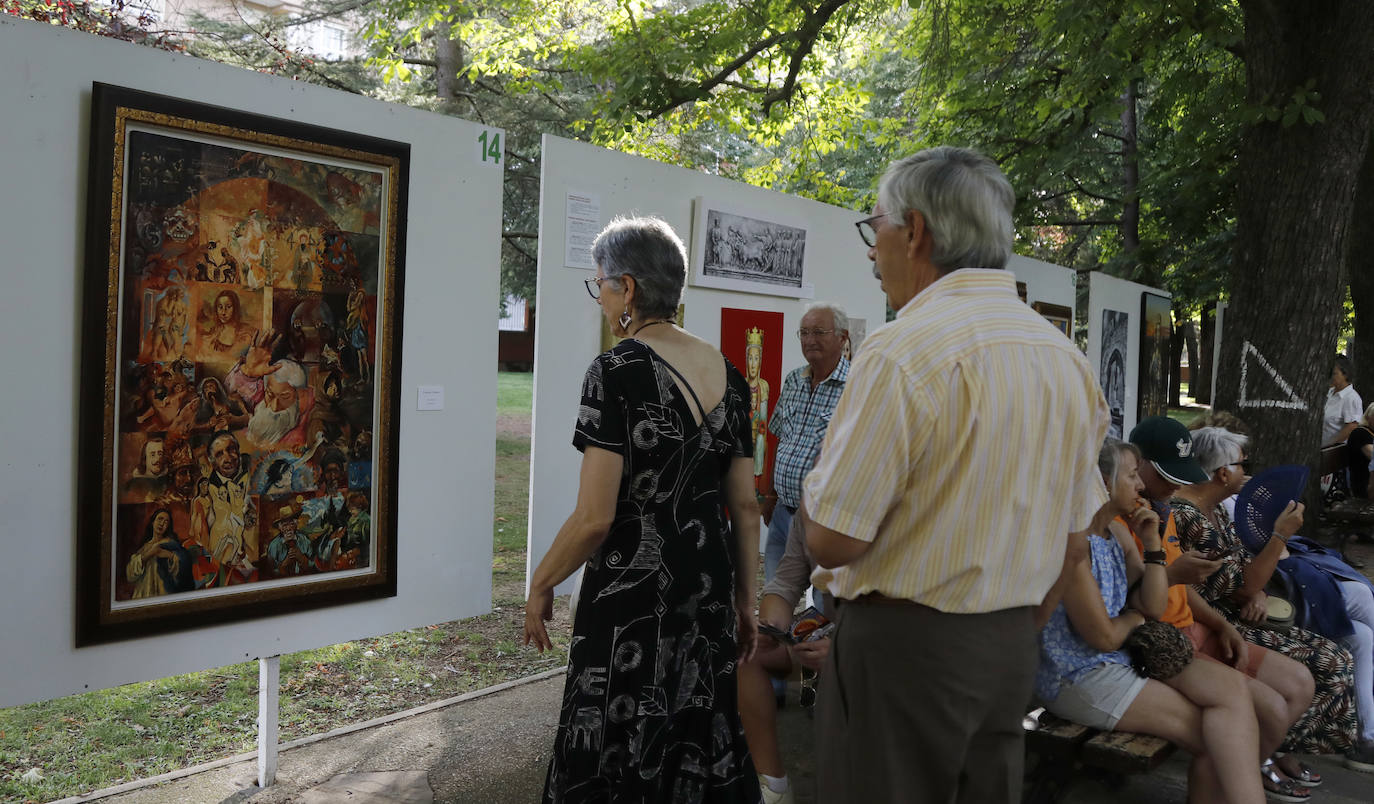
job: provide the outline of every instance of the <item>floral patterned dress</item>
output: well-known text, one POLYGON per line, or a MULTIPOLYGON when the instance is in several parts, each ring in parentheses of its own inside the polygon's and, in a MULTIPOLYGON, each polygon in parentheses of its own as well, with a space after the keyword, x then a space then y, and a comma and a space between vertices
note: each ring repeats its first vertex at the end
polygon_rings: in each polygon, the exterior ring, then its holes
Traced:
POLYGON ((1175 497, 1171 502, 1181 549, 1208 552, 1236 547, 1240 549, 1224 558, 1221 568, 1195 589, 1235 626, 1246 641, 1283 654, 1307 666, 1315 681, 1315 694, 1311 707, 1288 732, 1281 750, 1302 753, 1344 753, 1351 748, 1357 738, 1358 720, 1354 697, 1354 663, 1350 653, 1337 643, 1306 630, 1294 627, 1283 633, 1251 626, 1240 620, 1237 606, 1231 596, 1244 585, 1243 572, 1253 557, 1242 545, 1229 515, 1220 505, 1215 512, 1221 529, 1214 527, 1201 510, 1187 500, 1175 497))
POLYGON ((753 454, 748 385, 726 361, 727 389, 722 401, 707 412, 675 383, 675 371, 645 344, 629 338, 597 358, 586 372, 574 444, 580 450, 593 446, 622 454, 625 464, 611 533, 586 563, 575 622, 559 726, 544 793, 545 802, 642 802, 646 804, 701 802, 760 802, 760 789, 738 714, 736 683, 735 545, 725 514, 722 484, 732 460, 753 454))

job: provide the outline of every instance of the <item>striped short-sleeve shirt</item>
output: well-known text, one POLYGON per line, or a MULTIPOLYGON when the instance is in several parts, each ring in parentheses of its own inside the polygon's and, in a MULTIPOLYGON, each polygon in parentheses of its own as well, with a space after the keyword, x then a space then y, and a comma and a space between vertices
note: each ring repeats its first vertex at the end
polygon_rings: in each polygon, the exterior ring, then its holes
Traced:
POLYGON ((1089 363, 1070 340, 1017 298, 1014 275, 1002 270, 960 269, 942 277, 902 307, 894 321, 872 332, 852 364, 847 386, 832 417, 818 463, 804 481, 804 500, 809 516, 824 527, 873 544, 858 560, 833 570, 818 568, 812 580, 839 598, 852 599, 869 592, 907 599, 950 613, 986 612, 1039 604, 1061 570, 1067 533, 1084 529, 1108 496, 1096 466, 1110 414, 1089 363))

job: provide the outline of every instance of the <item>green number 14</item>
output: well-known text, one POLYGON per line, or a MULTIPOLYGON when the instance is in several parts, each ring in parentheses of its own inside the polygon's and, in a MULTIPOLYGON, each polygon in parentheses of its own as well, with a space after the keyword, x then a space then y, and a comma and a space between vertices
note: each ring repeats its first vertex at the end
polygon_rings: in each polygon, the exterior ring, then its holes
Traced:
POLYGON ((489 158, 495 163, 499 165, 502 153, 500 143, 501 136, 499 132, 490 132, 490 142, 489 140, 489 132, 483 130, 477 138, 480 145, 481 161, 486 162, 489 158))

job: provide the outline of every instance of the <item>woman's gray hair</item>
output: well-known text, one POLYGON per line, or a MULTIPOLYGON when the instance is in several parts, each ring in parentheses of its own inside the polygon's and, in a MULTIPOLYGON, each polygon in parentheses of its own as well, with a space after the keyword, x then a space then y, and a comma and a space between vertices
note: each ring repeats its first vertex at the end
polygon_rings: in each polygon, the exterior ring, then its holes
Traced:
POLYGON ((848 317, 842 308, 836 304, 829 302, 822 301, 808 304, 804 309, 802 314, 802 318, 814 311, 823 310, 828 311, 832 314, 833 320, 833 326, 835 330, 848 333, 849 325, 848 317))
POLYGON ((877 197, 891 224, 904 225, 906 211, 920 211, 934 242, 931 260, 940 271, 946 272, 961 268, 1004 268, 1011 253, 1013 234, 1012 214, 1015 200, 1013 189, 995 162, 974 150, 949 146, 942 146, 924 150, 893 163, 882 177, 877 197))
POLYGON ((1367 406, 1364 412, 1364 420, 1366 424, 1374 423, 1374 401, 1371 404, 1367 406))
POLYGON ((637 290, 634 314, 640 319, 671 319, 675 317, 686 279, 687 257, 683 242, 669 225, 659 217, 616 217, 597 236, 592 246, 592 257, 607 278, 622 286, 619 277, 626 275, 635 277, 637 290))
POLYGON ((1248 437, 1220 427, 1204 427, 1193 432, 1191 437, 1193 454, 1205 472, 1210 476, 1218 469, 1240 461, 1246 445, 1249 441, 1248 437))
POLYGON ((1134 455, 1139 463, 1143 455, 1135 444, 1108 436, 1100 449, 1098 463, 1101 475, 1109 491, 1115 487, 1120 466, 1121 455, 1127 453, 1134 455))

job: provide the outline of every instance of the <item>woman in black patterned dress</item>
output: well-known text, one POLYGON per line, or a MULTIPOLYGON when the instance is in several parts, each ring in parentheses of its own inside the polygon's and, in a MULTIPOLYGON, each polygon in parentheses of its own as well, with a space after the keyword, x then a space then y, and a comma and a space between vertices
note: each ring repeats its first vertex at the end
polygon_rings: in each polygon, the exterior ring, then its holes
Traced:
POLYGON ((627 339, 594 360, 586 373, 573 445, 584 452, 577 505, 532 577, 523 639, 542 650, 551 647, 544 624, 552 615, 552 589, 585 563, 558 731, 543 797, 548 802, 759 802, 761 793, 737 711, 735 667, 753 653, 756 631, 754 607, 759 515, 753 491, 749 393, 745 380, 713 346, 672 324, 686 276, 685 249, 668 224, 653 217, 612 221, 592 245, 598 275, 587 283, 615 333, 627 339))

